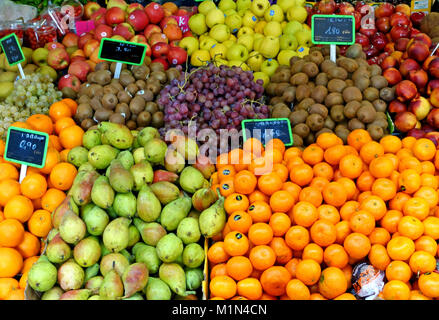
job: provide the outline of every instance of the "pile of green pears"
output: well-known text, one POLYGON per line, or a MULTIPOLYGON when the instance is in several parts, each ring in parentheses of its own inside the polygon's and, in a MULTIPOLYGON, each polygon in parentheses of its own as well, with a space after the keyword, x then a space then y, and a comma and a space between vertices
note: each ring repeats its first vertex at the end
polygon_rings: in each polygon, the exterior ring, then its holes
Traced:
POLYGON ((203 273, 205 259, 204 240, 222 231, 226 221, 224 198, 212 190, 208 180, 216 168, 208 162, 187 165, 188 159, 197 159, 199 151, 196 142, 186 137, 179 136, 169 146, 161 139, 157 129, 148 126, 140 131, 131 131, 125 126, 108 122, 101 122, 96 129, 88 130, 83 137, 83 146, 73 148, 68 155, 68 161, 78 167, 78 173, 64 201, 52 214, 53 229, 49 233, 44 253, 32 267, 28 275, 28 286, 37 292, 43 300, 161 300, 197 298, 201 296, 201 285, 205 277, 203 273))

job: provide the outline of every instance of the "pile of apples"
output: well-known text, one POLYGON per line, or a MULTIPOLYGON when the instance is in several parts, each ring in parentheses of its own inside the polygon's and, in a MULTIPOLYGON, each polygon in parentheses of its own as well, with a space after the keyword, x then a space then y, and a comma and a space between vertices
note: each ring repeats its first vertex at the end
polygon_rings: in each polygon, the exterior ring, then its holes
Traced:
POLYGON ((161 5, 153 2, 144 7, 138 3, 127 4, 124 0, 109 0, 105 9, 95 2, 88 2, 84 7, 84 19, 93 21, 95 28, 81 35, 70 33, 66 34, 60 44, 67 48, 62 52, 60 47, 60 60, 64 68, 68 68, 68 73, 59 80, 59 90, 66 86, 70 87, 77 92, 81 83, 86 81, 88 73, 93 71, 96 64, 102 61, 98 58, 100 42, 104 38, 109 38, 147 44, 146 55, 151 57, 153 62, 161 62, 166 70, 172 65, 181 65, 187 61, 187 52, 178 46, 178 42, 184 37, 192 35, 190 31, 183 32, 180 18, 187 16, 186 21, 193 13, 179 8, 172 2, 168 2, 161 5), (72 52, 69 56, 66 51, 72 52))
POLYGON ((308 53, 311 42, 311 29, 306 25, 307 13, 304 0, 278 0, 276 4, 270 5, 269 0, 222 0, 216 5, 212 0, 207 0, 200 3, 197 14, 193 15, 189 20, 189 27, 194 36, 185 38, 180 41, 180 46, 186 50, 191 58, 191 65, 196 66, 201 66, 210 61, 217 65, 238 66, 245 70, 250 70, 254 71, 255 81, 262 78, 265 87, 279 65, 289 65, 290 59, 294 56, 303 56, 308 53))
MULTIPOLYGON (((309 9, 309 14, 308 23, 311 24, 311 16, 314 14, 326 14, 353 15, 355 19, 356 34, 355 35, 355 42, 362 46, 368 60, 369 64, 381 64, 385 57, 389 56, 394 50, 396 42, 401 38, 409 38, 420 32, 418 29, 425 13, 421 12, 411 12, 410 6, 406 4, 399 4, 395 5, 386 2, 382 3, 372 10, 368 3, 363 1, 358 1, 353 5, 347 2, 337 3, 333 0, 322 0, 309 9)), ((343 55, 348 46, 340 46, 341 53, 343 55)))

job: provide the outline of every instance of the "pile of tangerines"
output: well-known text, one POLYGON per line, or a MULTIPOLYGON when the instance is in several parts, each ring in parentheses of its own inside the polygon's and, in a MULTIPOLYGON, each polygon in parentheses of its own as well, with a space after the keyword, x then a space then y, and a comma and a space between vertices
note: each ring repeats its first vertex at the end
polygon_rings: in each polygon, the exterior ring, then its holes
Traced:
POLYGON ((82 137, 84 132, 71 117, 76 113, 77 103, 69 98, 55 103, 50 107, 49 115, 39 114, 32 115, 24 122, 16 122, 10 126, 14 126, 49 133, 49 145, 45 165, 42 169, 28 167, 25 178, 19 183, 20 164, 4 161, 5 143, 0 139, 0 300, 23 300, 27 279, 27 273, 44 249, 44 239, 52 228, 51 213, 59 206, 66 196, 66 191, 70 189, 77 172, 76 168, 66 160, 69 150, 82 144, 82 137))
POLYGON ((352 292, 351 280, 353 267, 363 261, 385 273, 385 284, 378 297, 384 299, 439 299, 439 274, 436 270, 436 259, 438 255, 439 223, 438 191, 439 185, 439 153, 431 140, 408 137, 401 139, 395 136, 385 136, 378 142, 373 141, 367 131, 359 129, 351 132, 345 145, 335 134, 327 133, 320 134, 315 143, 302 150, 296 147, 286 148, 280 140, 275 139, 268 142, 265 147, 256 139, 247 139, 242 148, 220 155, 217 160, 217 171, 212 177, 212 188, 219 189, 224 198, 228 220, 222 233, 216 236, 208 251, 210 274, 210 299, 314 299, 357 299, 352 292))

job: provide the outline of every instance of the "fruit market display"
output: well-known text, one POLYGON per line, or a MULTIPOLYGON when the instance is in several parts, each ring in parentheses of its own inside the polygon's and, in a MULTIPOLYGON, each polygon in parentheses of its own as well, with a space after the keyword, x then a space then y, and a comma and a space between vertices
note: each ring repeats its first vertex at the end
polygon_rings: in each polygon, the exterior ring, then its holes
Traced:
POLYGON ((431 13, 424 17, 421 22, 420 27, 420 31, 429 35, 432 39, 433 44, 435 44, 439 43, 439 20, 438 22, 439 17, 439 13, 437 12, 431 12, 431 13))
POLYGON ((308 14, 304 6, 304 1, 291 1, 283 0, 271 5, 268 0, 243 1, 221 0, 217 5, 212 1, 203 1, 198 8, 198 13, 193 15, 189 21, 189 26, 194 36, 182 39, 179 45, 187 50, 192 65, 197 66, 203 65, 205 61, 215 61, 217 65, 239 66, 243 69, 256 72, 255 76, 267 82, 273 71, 279 65, 288 65, 291 57, 306 54, 310 44, 311 36, 310 29, 305 23, 308 14))
POLYGON ((70 148, 74 147, 78 140, 81 145, 82 138, 81 129, 75 126, 74 120, 69 116, 70 108, 74 111, 76 105, 74 101, 66 100, 62 106, 68 106, 69 112, 64 111, 59 102, 52 105, 50 109, 51 116, 40 114, 35 114, 27 118, 25 122, 14 123, 14 126, 45 132, 50 135, 50 140, 45 167, 38 169, 29 167, 26 176, 20 184, 18 180, 20 167, 14 163, 8 162, 3 159, 5 144, 0 139, 0 161, 0 285, 0 300, 23 300, 29 271, 34 263, 39 259, 40 254, 44 249, 44 239, 52 228, 51 213, 64 201, 65 197, 75 178, 77 171, 73 165, 67 162, 67 154, 70 148))
POLYGON ((85 131, 103 121, 109 121, 114 123, 125 124, 132 130, 137 128, 141 129, 150 125, 157 128, 163 127, 164 119, 163 110, 164 106, 158 103, 160 93, 164 86, 174 79, 180 78, 181 70, 173 67, 166 70, 160 62, 151 62, 149 58, 145 58, 144 64, 140 66, 123 67, 119 79, 114 79, 114 74, 116 63, 101 62, 97 64, 95 70, 87 75, 87 81, 79 85, 78 92, 75 96, 79 105, 74 118, 85 131))
POLYGON ((246 140, 242 148, 221 155, 217 165, 217 172, 212 175, 213 188, 219 188, 225 199, 224 206, 229 219, 221 235, 216 237, 207 254, 210 265, 210 299, 352 300, 367 297, 371 300, 378 295, 381 299, 433 299, 439 297, 439 276, 436 272, 437 242, 439 238, 438 196, 437 163, 439 153, 431 139, 408 137, 402 139, 389 135, 375 142, 365 129, 357 129, 348 134, 347 145, 333 133, 323 132, 313 144, 302 150, 296 147, 286 148, 280 140, 270 140, 264 148, 257 139, 246 140), (366 265, 371 278, 360 278, 356 284, 354 278, 359 267, 366 265), (374 284, 366 293, 362 288, 363 281, 370 281, 374 284))
POLYGON ((291 66, 280 66, 274 73, 266 90, 267 95, 272 97, 270 101, 272 118, 290 118, 295 147, 313 144, 320 134, 324 132, 333 132, 346 143, 349 133, 356 129, 367 129, 374 140, 378 140, 389 133, 386 112, 388 103, 394 99, 394 91, 389 85, 388 81, 381 74, 381 69, 377 64, 369 65, 362 55, 361 46, 357 44, 348 48, 345 57, 339 56, 336 63, 329 60, 329 47, 313 47, 308 56, 291 58, 291 66), (293 109, 289 108, 291 104, 295 105, 293 109))
POLYGON ((172 145, 176 150, 167 152, 167 145, 159 136, 158 129, 151 127, 146 127, 134 136, 127 126, 108 122, 101 122, 97 129, 87 131, 83 137, 83 145, 70 150, 67 160, 77 167, 78 173, 68 194, 61 205, 53 212, 52 221, 54 228, 48 237, 48 243, 44 253, 29 271, 28 282, 30 287, 41 294, 42 300, 73 299, 81 300, 118 299, 165 300, 191 294, 193 299, 204 278, 202 269, 205 256, 202 237, 213 231, 220 232, 225 224, 225 214, 221 199, 211 190, 204 174, 193 166, 185 166, 185 160, 197 156, 198 148, 183 148, 196 142, 189 142, 182 136, 176 138, 172 145), (160 165, 168 170, 160 169, 160 165))

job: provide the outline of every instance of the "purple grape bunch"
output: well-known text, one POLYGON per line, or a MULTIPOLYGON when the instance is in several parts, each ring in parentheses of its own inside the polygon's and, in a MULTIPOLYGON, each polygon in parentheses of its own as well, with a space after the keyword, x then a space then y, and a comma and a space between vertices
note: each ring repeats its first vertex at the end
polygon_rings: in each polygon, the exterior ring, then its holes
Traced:
POLYGON ((160 93, 158 103, 164 107, 164 118, 165 126, 159 130, 163 138, 168 130, 179 129, 188 135, 189 125, 195 125, 197 130, 212 128, 219 135, 221 129, 235 129, 240 130, 242 119, 266 119, 269 115, 269 108, 264 103, 263 95, 264 91, 262 79, 255 82, 252 71, 245 71, 238 67, 218 66, 210 64, 190 72, 182 72, 179 78, 171 81, 160 93))

